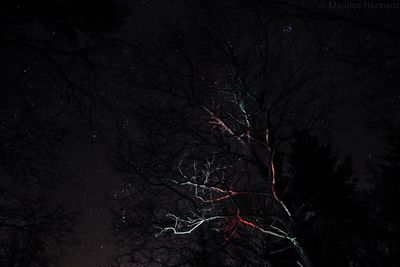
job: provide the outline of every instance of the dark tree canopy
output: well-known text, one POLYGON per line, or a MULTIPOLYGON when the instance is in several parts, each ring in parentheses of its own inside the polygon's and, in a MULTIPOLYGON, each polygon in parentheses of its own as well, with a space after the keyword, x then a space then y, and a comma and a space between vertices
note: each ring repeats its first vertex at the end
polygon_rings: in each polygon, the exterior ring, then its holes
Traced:
POLYGON ((299 134, 292 145, 292 152, 289 157, 290 177, 286 199, 295 211, 296 223, 294 227, 298 237, 303 239, 315 266, 350 266, 351 262, 356 262, 358 256, 353 244, 358 226, 353 217, 355 212, 355 204, 353 200, 355 191, 352 164, 349 158, 341 164, 333 153, 330 144, 323 145, 316 138, 306 134, 299 134))
POLYGON ((27 266, 57 266, 62 253, 60 244, 71 243, 78 212, 75 206, 63 203, 63 199, 53 193, 64 182, 65 176, 60 169, 60 154, 74 131, 79 128, 75 121, 87 121, 93 117, 88 107, 92 110, 96 94, 88 86, 92 81, 83 79, 91 69, 94 74, 93 56, 98 38, 120 28, 127 13, 117 2, 110 1, 3 1, 0 4, 0 85, 1 89, 0 98, 0 265, 6 267, 27 266))
POLYGON ((382 263, 386 266, 396 266, 393 264, 399 261, 400 242, 399 241, 400 230, 399 201, 400 180, 399 176, 400 166, 399 164, 400 160, 400 126, 395 124, 391 124, 387 126, 384 138, 385 144, 385 151, 376 169, 375 177, 376 179, 375 186, 372 195, 375 205, 376 211, 372 214, 373 218, 372 220, 375 224, 377 242, 379 243, 378 251, 381 255, 382 263))
MULTIPOLYGON (((63 255, 61 248, 75 237, 78 209, 63 200, 58 191, 66 180, 64 157, 75 144, 88 143, 108 156, 111 162, 94 164, 99 172, 107 163, 115 167, 110 183, 123 183, 117 191, 104 190, 111 194, 112 230, 115 235, 116 256, 109 261, 110 266, 266 266, 336 267, 395 266, 399 259, 399 198, 400 126, 393 126, 399 117, 399 4, 363 2, 359 8, 332 1, 311 1, 161 0, 157 1, 79 0, 4 0, 0 7, 0 267, 58 266, 63 255), (385 148, 381 157, 375 159, 378 149, 349 137, 352 131, 357 132, 359 140, 384 133, 385 148), (365 126, 369 132, 364 135, 360 129, 365 126), (367 160, 371 168, 363 167, 367 160)), ((95 187, 83 182, 88 187, 80 190, 85 194, 95 187)), ((86 155, 86 148, 77 147, 78 154, 86 155)))

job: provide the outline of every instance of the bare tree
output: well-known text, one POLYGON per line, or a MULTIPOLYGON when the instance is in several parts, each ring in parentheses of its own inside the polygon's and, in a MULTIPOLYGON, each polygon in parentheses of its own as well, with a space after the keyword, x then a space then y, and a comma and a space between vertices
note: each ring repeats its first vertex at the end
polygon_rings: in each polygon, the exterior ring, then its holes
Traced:
POLYGON ((31 192, 22 193, 20 192, 11 192, 1 188, 0 205, 0 262, 2 266, 54 266, 61 255, 58 250, 51 248, 55 243, 69 240, 73 231, 77 213, 69 208, 61 206, 49 197, 43 196, 38 197, 32 196, 31 192))
POLYGON ((58 167, 59 153, 71 131, 78 129, 81 124, 92 126, 93 111, 102 103, 101 99, 106 93, 99 87, 93 87, 99 70, 99 40, 101 36, 121 26, 126 12, 113 1, 101 1, 81 3, 77 1, 38 1, 34 3, 22 1, 3 1, 0 5, 0 55, 2 59, 0 65, 1 86, 0 123, 0 266, 55 266, 60 256, 60 243, 72 238, 72 233, 78 212, 75 207, 63 205, 60 196, 55 196, 53 191, 65 178, 58 167), (102 20, 98 21, 97 16, 103 16, 102 20))
POLYGON ((289 180, 285 180, 285 155, 288 143, 299 130, 319 132, 324 130, 325 116, 334 98, 333 85, 324 83, 324 74, 321 69, 316 43, 306 41, 299 30, 301 25, 279 13, 268 10, 256 10, 242 6, 202 5, 181 24, 167 31, 166 40, 176 40, 170 47, 160 46, 142 54, 142 72, 138 73, 136 87, 131 99, 133 108, 128 114, 141 131, 131 131, 127 126, 122 132, 126 150, 117 156, 116 167, 128 176, 127 185, 114 195, 119 200, 115 225, 124 245, 120 255, 133 264, 152 264, 156 266, 177 266, 181 265, 200 266, 269 266, 273 264, 311 266, 310 260, 293 232, 293 215, 284 200, 289 180), (241 8, 240 19, 235 14, 236 8, 241 8))

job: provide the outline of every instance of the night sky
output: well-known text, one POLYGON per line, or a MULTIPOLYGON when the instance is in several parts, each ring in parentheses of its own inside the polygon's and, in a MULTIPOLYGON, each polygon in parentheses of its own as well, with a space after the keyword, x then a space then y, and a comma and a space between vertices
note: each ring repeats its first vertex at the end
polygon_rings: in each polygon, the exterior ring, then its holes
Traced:
MULTIPOLYGON (((296 260, 295 249, 276 240, 270 244, 254 232, 278 222, 265 218, 286 215, 280 203, 287 201, 290 209, 301 210, 295 202, 308 203, 292 190, 291 144, 301 132, 317 138, 321 144, 331 143, 332 173, 337 172, 350 155, 354 171, 347 182, 358 188, 352 193, 351 204, 354 210, 378 210, 350 216, 347 224, 367 218, 365 225, 382 225, 383 232, 392 237, 400 232, 395 218, 388 228, 378 219, 382 206, 375 195, 374 190, 380 189, 377 177, 384 177, 385 130, 398 123, 400 113, 400 6, 388 2, 297 1, 263 3, 263 1, 6 1, 0 4, 0 266, 307 266, 308 259, 296 260), (219 234, 208 235, 206 223, 198 228, 200 233, 173 237, 172 231, 163 231, 172 222, 165 219, 170 209, 175 214, 189 210, 190 203, 199 201, 185 219, 199 211, 204 218, 223 212, 224 221, 208 227, 219 234), (67 219, 64 228, 52 227, 60 221, 29 222, 43 218, 17 205, 14 213, 5 207, 15 207, 13 203, 35 203, 32 199, 46 198, 43 212, 51 211, 56 202, 73 211, 71 227, 67 219), (186 177, 198 175, 191 161, 215 159, 215 175, 222 169, 226 180, 217 179, 208 185, 208 179, 200 181, 186 177), (236 197, 235 192, 263 190, 276 203, 265 207, 278 210, 274 215, 258 212, 265 208, 257 197, 242 197, 225 206, 219 206, 221 199, 236 197), (263 177, 263 172, 276 168, 279 177, 283 177, 281 185, 277 178, 277 197, 274 186, 263 188, 259 178, 244 183, 245 177, 263 177), (258 94, 273 92, 263 98, 272 100, 256 111, 258 94), (244 243, 255 248, 256 253, 236 245, 255 236, 258 241, 244 243), (213 213, 207 213, 208 201, 198 191, 213 199, 213 213), (196 256, 192 245, 212 248, 196 256), (298 95, 285 92, 285 87, 300 88, 298 95), (255 75, 264 54, 267 67, 260 67, 260 76, 255 75), (208 258, 227 259, 224 263, 208 262, 208 258), (27 249, 33 244, 44 244, 44 249, 27 249), (271 165, 255 160, 270 157, 271 165), (110 263, 124 253, 121 263, 110 263), (183 183, 170 177, 182 176, 183 183), (196 189, 196 195, 190 194, 190 186, 196 189), (277 108, 271 108, 277 95, 277 108), (44 259, 59 259, 51 264, 44 259), (261 51, 268 46, 267 56, 261 51), (219 248, 226 243, 227 251, 219 248)), ((386 254, 370 244, 381 231, 358 225, 354 239, 359 249, 375 256, 368 265, 358 260, 364 252, 339 252, 350 253, 345 263, 326 265, 331 254, 319 254, 318 249, 309 244, 329 239, 324 235, 332 227, 342 229, 341 218, 348 215, 319 213, 317 203, 304 215, 295 213, 286 223, 284 239, 296 234, 309 252, 313 266, 395 266, 391 261, 398 250, 398 243, 384 243, 392 238, 383 238, 383 244, 388 247, 386 254), (315 234, 302 230, 308 217, 317 214, 321 217, 315 234)), ((312 154, 312 147, 299 156, 304 161, 312 154)), ((331 196, 334 187, 315 195, 331 196)), ((339 243, 326 245, 334 252, 339 243)), ((183 221, 174 228, 191 226, 183 221)), ((389 195, 386 191, 377 191, 376 196, 389 195)), ((331 200, 316 200, 331 206, 331 200)), ((325 170, 314 175, 325 177, 325 170)))

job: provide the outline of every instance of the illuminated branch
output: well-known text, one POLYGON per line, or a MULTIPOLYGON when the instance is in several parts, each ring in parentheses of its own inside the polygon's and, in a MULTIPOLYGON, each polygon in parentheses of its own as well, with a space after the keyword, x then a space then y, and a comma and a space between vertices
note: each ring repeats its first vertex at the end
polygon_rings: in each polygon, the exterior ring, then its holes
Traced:
MULTIPOLYGON (((194 197, 206 206, 199 214, 195 214, 187 217, 180 217, 170 213, 166 216, 174 222, 173 226, 169 226, 161 229, 156 236, 169 232, 179 235, 191 234, 202 225, 207 224, 218 224, 210 228, 218 231, 224 230, 228 237, 233 236, 237 231, 239 226, 256 230, 262 234, 269 235, 276 238, 289 241, 307 266, 312 266, 308 262, 307 257, 296 239, 283 229, 277 227, 272 223, 264 224, 250 216, 241 217, 240 212, 240 206, 234 197, 245 194, 261 194, 265 196, 271 195, 257 192, 237 191, 217 186, 220 182, 225 180, 224 174, 221 176, 213 175, 214 171, 212 161, 207 160, 205 166, 204 170, 198 170, 196 161, 188 170, 188 174, 181 169, 182 161, 177 167, 183 181, 173 181, 179 186, 192 188, 194 192, 194 197), (213 203, 221 203, 223 208, 216 208, 213 203), (236 214, 228 214, 236 209, 236 214), (213 178, 217 183, 211 184, 213 178), (224 221, 224 225, 219 224, 220 221, 224 221)), ((277 193, 276 186, 277 178, 275 162, 275 150, 270 140, 269 129, 265 129, 265 140, 259 140, 251 135, 251 122, 243 101, 236 95, 234 95, 232 102, 238 105, 244 119, 240 119, 229 113, 227 114, 240 124, 241 129, 244 129, 244 133, 238 133, 222 119, 205 106, 201 107, 209 114, 210 124, 214 125, 222 131, 237 140, 241 145, 247 149, 251 142, 257 143, 263 146, 268 154, 268 158, 265 163, 270 169, 272 198, 281 206, 290 219, 292 215, 285 204, 279 197, 277 193), (247 138, 247 143, 242 139, 243 137, 247 138)), ((297 262, 299 266, 303 265, 299 262, 297 262)))
POLYGON ((207 160, 205 165, 205 170, 200 170, 202 171, 197 170, 197 163, 195 162, 192 164, 193 168, 189 168, 195 173, 192 176, 185 174, 181 167, 182 162, 178 166, 178 170, 180 174, 185 181, 183 182, 173 181, 181 186, 185 186, 194 187, 195 197, 200 200, 204 203, 218 202, 239 194, 240 193, 229 189, 224 189, 220 187, 212 186, 206 184, 209 182, 210 175, 213 173, 212 168, 213 161, 207 160), (201 191, 208 191, 209 197, 207 198, 201 195, 201 191), (217 196, 213 195, 217 194, 217 196))
POLYGON ((240 138, 242 138, 242 135, 240 135, 236 134, 232 128, 230 127, 221 119, 213 112, 205 106, 203 104, 202 108, 210 115, 210 120, 211 118, 210 124, 212 124, 220 128, 223 132, 227 132, 229 135, 233 137, 243 145, 244 145, 244 141, 240 138))
POLYGON ((275 151, 271 146, 269 139, 269 129, 266 129, 265 134, 265 143, 259 141, 251 136, 250 131, 251 127, 245 107, 243 100, 239 98, 235 93, 231 101, 238 105, 245 118, 246 133, 239 135, 232 130, 226 123, 213 112, 209 109, 203 105, 203 109, 208 113, 209 113, 212 120, 210 123, 217 125, 224 131, 228 132, 232 136, 236 138, 242 145, 246 145, 245 144, 242 139, 243 136, 246 136, 250 140, 260 143, 265 146, 268 151, 270 155, 270 159, 267 163, 270 169, 271 173, 271 190, 274 198, 282 207, 285 211, 287 215, 291 218, 291 213, 287 207, 284 203, 278 196, 276 190, 276 172, 275 165, 274 161, 275 151))
POLYGON ((290 235, 281 229, 272 225, 269 226, 269 229, 261 226, 258 224, 242 217, 238 208, 236 216, 226 216, 218 215, 207 217, 203 214, 204 215, 196 215, 192 217, 188 217, 184 219, 173 214, 167 214, 167 217, 174 221, 174 226, 167 227, 163 228, 160 232, 156 234, 157 237, 167 232, 171 232, 176 235, 183 235, 190 234, 203 224, 218 220, 228 220, 227 227, 225 227, 225 231, 233 231, 228 235, 231 236, 234 234, 236 230, 238 225, 242 225, 260 231, 261 233, 273 236, 277 238, 285 239, 291 242, 296 248, 302 252, 302 249, 295 238, 290 236, 290 235))
POLYGON ((184 219, 172 214, 167 214, 166 216, 171 219, 175 221, 174 226, 168 227, 163 228, 160 232, 156 234, 156 238, 166 232, 171 231, 175 234, 177 235, 181 235, 190 234, 200 226, 204 223, 210 222, 216 220, 223 219, 226 217, 222 216, 214 216, 206 218, 205 218, 201 216, 197 216, 194 218, 190 218, 184 219))
POLYGON ((274 160, 275 151, 271 148, 269 140, 269 132, 267 128, 266 132, 265 137, 266 146, 271 155, 270 158, 269 164, 271 171, 271 177, 272 181, 271 188, 274 199, 282 206, 289 217, 291 217, 291 213, 290 212, 284 203, 278 196, 276 192, 276 174, 274 160))
POLYGON ((240 194, 241 193, 231 190, 225 190, 218 187, 204 185, 200 185, 195 183, 189 182, 183 182, 185 183, 181 183, 181 185, 187 185, 191 186, 195 188, 195 197, 205 203, 212 202, 216 202, 224 200, 236 195, 240 194), (207 199, 199 195, 199 189, 208 190, 209 190, 210 195, 210 197, 211 198, 207 199), (213 197, 211 192, 215 192, 223 195, 215 198, 213 198, 213 197))
MULTIPOLYGON (((280 238, 287 239, 294 243, 295 238, 289 236, 287 233, 280 229, 271 225, 270 228, 276 230, 276 232, 266 229, 260 226, 255 223, 241 217, 238 209, 237 216, 224 216, 220 215, 212 216, 208 217, 197 215, 192 218, 188 217, 184 219, 173 214, 167 214, 166 217, 174 220, 174 226, 167 227, 163 228, 160 232, 155 235, 158 236, 166 232, 171 231, 177 235, 191 234, 195 230, 204 223, 222 219, 229 220, 230 218, 230 222, 234 224, 242 224, 257 230, 265 234, 268 234, 280 238)), ((234 229, 238 229, 235 226, 234 229)), ((230 229, 233 227, 229 227, 230 229)))

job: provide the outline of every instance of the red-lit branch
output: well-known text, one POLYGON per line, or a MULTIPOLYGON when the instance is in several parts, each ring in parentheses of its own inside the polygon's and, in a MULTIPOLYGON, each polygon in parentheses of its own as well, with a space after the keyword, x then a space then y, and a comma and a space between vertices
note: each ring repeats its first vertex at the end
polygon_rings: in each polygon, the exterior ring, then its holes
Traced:
POLYGON ((289 217, 291 217, 291 213, 290 212, 286 206, 283 201, 281 201, 276 192, 276 175, 274 159, 275 151, 271 148, 269 140, 269 132, 267 128, 266 130, 265 139, 265 143, 267 148, 270 153, 270 157, 269 164, 271 172, 271 181, 272 181, 271 185, 271 189, 274 199, 282 206, 289 217))
POLYGON ((202 107, 209 115, 210 122, 209 123, 215 126, 220 128, 223 132, 227 132, 229 135, 233 137, 242 144, 244 144, 244 142, 241 138, 243 137, 243 135, 239 135, 221 119, 212 111, 210 109, 203 105, 202 107))
POLYGON ((160 232, 155 235, 158 236, 164 233, 168 232, 172 232, 173 234, 180 235, 190 234, 202 225, 208 223, 219 220, 228 220, 227 227, 225 227, 225 231, 232 231, 229 236, 233 235, 236 230, 238 225, 242 225, 249 228, 254 229, 264 234, 270 235, 279 238, 289 240, 296 248, 301 250, 301 248, 296 240, 296 238, 292 237, 287 233, 281 229, 272 225, 268 227, 264 227, 248 219, 243 218, 240 214, 239 210, 237 210, 237 214, 234 216, 227 216, 217 215, 213 216, 197 215, 193 215, 192 217, 182 218, 177 216, 173 214, 167 214, 167 217, 174 221, 174 226, 162 228, 160 232))
POLYGON ((242 139, 244 136, 248 138, 248 140, 254 141, 260 143, 265 146, 269 153, 270 158, 267 162, 271 172, 271 190, 274 198, 282 207, 285 211, 288 216, 291 217, 291 214, 289 210, 282 200, 278 196, 276 189, 276 173, 274 160, 275 152, 270 143, 269 136, 269 131, 270 130, 266 129, 265 134, 265 143, 257 140, 251 136, 251 127, 245 107, 243 101, 236 96, 231 101, 238 105, 245 119, 246 132, 240 135, 233 131, 226 123, 207 107, 203 106, 203 109, 209 114, 211 119, 210 123, 216 125, 225 132, 228 132, 229 135, 235 137, 243 146, 245 143, 242 139))
MULTIPOLYGON (((179 164, 178 169, 181 176, 181 181, 174 181, 178 186, 194 188, 194 196, 203 204, 203 210, 198 210, 190 216, 184 218, 173 214, 168 214, 167 217, 174 221, 174 225, 162 228, 158 235, 168 232, 178 235, 190 234, 202 225, 208 224, 212 224, 211 230, 224 231, 229 237, 236 233, 240 226, 258 231, 263 234, 290 241, 301 257, 306 258, 302 249, 295 238, 282 229, 270 224, 266 225, 250 216, 241 217, 239 206, 234 198, 239 195, 248 194, 261 194, 265 196, 271 195, 269 194, 255 192, 237 191, 216 186, 224 177, 215 176, 214 170, 211 162, 207 160, 207 164, 205 164, 205 170, 199 171, 195 162, 192 168, 189 168, 191 175, 185 173, 181 168, 181 164, 179 164), (231 210, 236 210, 236 214, 225 214, 233 211, 231 210), (215 177, 216 181, 210 181, 215 177), (214 203, 221 203, 218 205, 214 205, 214 203)), ((265 140, 260 140, 252 136, 252 125, 242 100, 236 96, 232 101, 239 106, 242 117, 236 117, 230 114, 236 123, 240 124, 243 133, 238 133, 214 112, 205 106, 202 106, 209 116, 209 123, 213 125, 236 140, 249 152, 248 146, 252 143, 260 144, 266 151, 268 155, 265 161, 270 170, 272 198, 283 208, 287 215, 291 218, 291 214, 287 207, 279 197, 276 190, 277 177, 276 168, 274 160, 275 154, 275 148, 271 143, 268 129, 265 130, 265 140)), ((297 263, 302 266, 300 262, 297 263)))
POLYGON ((195 188, 195 197, 205 203, 212 202, 216 202, 224 200, 236 195, 240 194, 240 192, 238 192, 231 190, 225 190, 218 187, 211 186, 201 185, 191 182, 183 182, 185 183, 181 183, 181 185, 187 185, 195 188), (209 195, 210 195, 208 199, 204 197, 199 195, 199 189, 209 191, 209 195), (214 192, 220 195, 215 197, 214 197, 211 192, 214 192))

